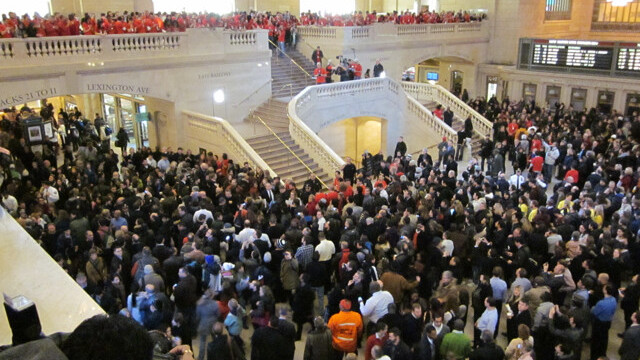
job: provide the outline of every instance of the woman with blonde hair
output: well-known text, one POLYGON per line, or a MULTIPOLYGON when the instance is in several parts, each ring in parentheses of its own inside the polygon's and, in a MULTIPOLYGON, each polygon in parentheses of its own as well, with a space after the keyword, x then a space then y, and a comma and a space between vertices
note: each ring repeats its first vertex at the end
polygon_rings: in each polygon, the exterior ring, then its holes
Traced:
POLYGON ((510 342, 505 351, 505 360, 513 360, 530 359, 532 356, 526 357, 525 355, 533 351, 533 338, 530 334, 530 330, 528 326, 524 324, 518 325, 518 337, 515 338, 510 342))

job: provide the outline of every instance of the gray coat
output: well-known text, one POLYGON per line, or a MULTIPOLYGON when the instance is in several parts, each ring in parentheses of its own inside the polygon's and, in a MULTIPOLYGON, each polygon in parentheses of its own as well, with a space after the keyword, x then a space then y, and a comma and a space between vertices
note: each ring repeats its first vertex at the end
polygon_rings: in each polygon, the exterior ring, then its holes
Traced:
POLYGON ((633 325, 624 332, 624 336, 620 347, 618 351, 619 355, 621 356, 621 360, 636 360, 640 358, 640 325, 633 325))
POLYGON ((216 301, 212 299, 203 297, 198 301, 196 309, 196 318, 198 322, 198 326, 197 329, 198 333, 204 333, 208 334, 212 329, 213 324, 218 320, 219 314, 219 310, 218 305, 216 301))

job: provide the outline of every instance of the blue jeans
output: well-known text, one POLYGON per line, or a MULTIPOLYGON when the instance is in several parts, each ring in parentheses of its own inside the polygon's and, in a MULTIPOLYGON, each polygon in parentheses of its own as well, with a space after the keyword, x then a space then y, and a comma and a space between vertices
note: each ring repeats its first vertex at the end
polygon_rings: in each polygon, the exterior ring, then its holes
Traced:
POLYGON ((285 43, 283 42, 278 42, 279 47, 281 51, 281 55, 280 53, 279 56, 284 56, 285 50, 285 43))
POLYGON ((316 309, 316 316, 323 316, 324 310, 324 286, 319 286, 321 287, 313 287, 311 288, 315 291, 318 303, 318 305, 316 309))

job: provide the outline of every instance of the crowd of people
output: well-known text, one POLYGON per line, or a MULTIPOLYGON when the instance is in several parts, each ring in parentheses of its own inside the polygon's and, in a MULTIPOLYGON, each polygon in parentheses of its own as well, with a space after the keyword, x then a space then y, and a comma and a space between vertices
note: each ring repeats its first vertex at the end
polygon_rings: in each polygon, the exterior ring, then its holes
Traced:
POLYGON ((425 11, 418 13, 406 11, 378 15, 377 12, 360 11, 345 15, 328 15, 322 16, 312 12, 303 13, 299 18, 287 12, 239 12, 223 15, 212 13, 187 13, 173 12, 169 13, 135 12, 122 11, 97 14, 86 13, 81 18, 72 13, 67 15, 56 13, 42 16, 37 13, 20 15, 13 12, 2 14, 0 25, 0 38, 66 36, 109 34, 150 33, 185 31, 189 28, 220 28, 238 30, 268 29, 271 36, 283 29, 289 33, 298 26, 364 26, 379 22, 388 22, 400 24, 447 23, 481 21, 485 15, 478 15, 467 12, 435 12, 425 11))
POLYGON ((119 156, 101 136, 106 126, 99 117, 92 123, 80 113, 54 115, 51 106, 40 115, 55 120, 58 129, 86 129, 58 150, 54 144, 45 146, 45 153, 33 153, 23 137, 20 121, 30 115, 30 109, 9 110, 0 123, 0 145, 12 151, 13 162, 3 167, 2 202, 6 209, 108 314, 126 316, 174 346, 186 346, 198 341, 198 359, 293 359, 296 346, 304 348, 304 360, 351 359, 362 351, 366 359, 581 359, 586 350, 591 360, 606 359, 611 323, 620 305, 625 322, 619 354, 623 360, 640 357, 640 321, 638 317, 640 258, 640 199, 636 191, 640 183, 640 119, 636 116, 573 111, 560 105, 546 110, 533 103, 490 100, 471 103, 494 123, 494 133, 483 140, 480 156, 460 165, 453 142, 444 138, 436 160, 425 149, 415 160, 401 137, 392 156, 364 152, 360 169, 349 159, 327 190, 313 174, 303 184, 267 176, 261 171, 213 154, 193 154, 182 149, 131 150, 119 156), (245 342, 241 333, 253 327, 250 344, 245 342), (304 344, 300 343, 306 323, 312 324, 304 344), (474 336, 463 332, 468 322, 473 322, 474 336), (506 349, 495 344, 498 336, 506 337, 506 349))

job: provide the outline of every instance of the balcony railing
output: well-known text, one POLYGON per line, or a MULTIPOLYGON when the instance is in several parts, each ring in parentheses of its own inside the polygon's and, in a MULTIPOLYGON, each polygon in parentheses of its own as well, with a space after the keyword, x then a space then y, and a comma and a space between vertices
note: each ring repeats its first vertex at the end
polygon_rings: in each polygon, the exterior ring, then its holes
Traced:
POLYGON ((189 29, 185 32, 173 33, 160 33, 72 36, 32 38, 0 39, 0 67, 8 66, 45 65, 67 63, 89 63, 97 61, 124 60, 143 57, 162 57, 178 55, 185 56, 244 52, 268 49, 266 30, 238 31, 216 31, 209 29, 189 29))
POLYGON ((233 160, 239 163, 248 162, 251 167, 255 169, 261 169, 268 175, 272 177, 277 175, 230 124, 226 120, 197 113, 183 110, 182 114, 183 122, 187 127, 187 137, 191 146, 228 153, 233 160))
POLYGON ((316 42, 322 42, 328 40, 343 41, 347 43, 367 41, 376 42, 381 42, 408 38, 409 39, 434 39, 433 35, 446 34, 449 39, 452 34, 459 34, 466 37, 472 33, 476 33, 480 36, 488 36, 488 23, 484 22, 475 22, 471 23, 424 24, 403 25, 399 25, 387 23, 379 23, 363 27, 330 27, 304 26, 298 27, 298 33, 303 39, 307 39, 316 42))
POLYGON ((493 130, 493 124, 483 116, 450 92, 440 85, 436 85, 425 83, 403 82, 402 86, 405 91, 419 101, 421 99, 428 99, 436 101, 446 107, 450 107, 453 112, 462 118, 471 117, 474 129, 480 136, 484 137, 487 135, 492 136, 493 130))

